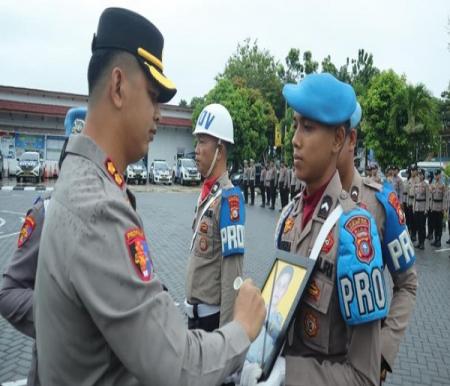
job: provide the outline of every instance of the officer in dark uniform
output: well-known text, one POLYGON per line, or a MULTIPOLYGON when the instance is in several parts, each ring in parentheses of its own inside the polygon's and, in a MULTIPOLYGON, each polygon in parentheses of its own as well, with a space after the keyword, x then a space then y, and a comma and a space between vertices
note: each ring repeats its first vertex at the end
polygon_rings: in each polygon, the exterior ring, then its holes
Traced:
POLYGON ((236 299, 232 321, 214 332, 188 331, 181 313, 163 287, 154 268, 142 221, 136 210, 136 198, 127 188, 122 174, 128 165, 140 159, 146 154, 156 132, 156 125, 161 117, 159 104, 167 102, 176 94, 175 85, 163 74, 163 36, 155 25, 140 15, 126 9, 108 8, 101 15, 97 32, 92 43, 92 56, 88 67, 89 97, 88 114, 82 134, 70 139, 66 148, 66 154, 45 220, 40 246, 35 291, 35 319, 39 377, 43 385, 210 385, 222 383, 226 377, 241 368, 250 343, 258 334, 265 316, 264 305, 258 290, 247 281, 241 286, 236 299))
POLYGON ((442 228, 443 222, 443 215, 446 210, 448 204, 447 201, 447 188, 445 184, 441 181, 441 170, 439 169, 435 171, 435 180, 430 186, 430 220, 431 226, 434 231, 435 239, 432 245, 436 247, 441 247, 442 228))

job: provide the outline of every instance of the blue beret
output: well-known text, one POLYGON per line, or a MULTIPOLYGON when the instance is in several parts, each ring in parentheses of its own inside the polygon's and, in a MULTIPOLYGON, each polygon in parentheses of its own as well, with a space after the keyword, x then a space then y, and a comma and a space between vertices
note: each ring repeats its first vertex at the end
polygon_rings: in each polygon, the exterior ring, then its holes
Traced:
POLYGON ((356 126, 360 123, 362 115, 362 110, 360 105, 357 101, 356 103, 356 108, 351 117, 350 118, 350 128, 356 128, 356 126))
POLYGON ((283 95, 289 105, 298 113, 304 117, 327 125, 334 125, 344 123, 350 119, 356 108, 356 96, 352 86, 338 80, 332 75, 328 73, 309 74, 297 84, 286 84, 283 89, 283 95))
POLYGON ((67 139, 71 135, 80 133, 84 127, 85 119, 87 111, 86 107, 76 107, 69 109, 66 115, 64 123, 65 131, 65 135, 67 139))

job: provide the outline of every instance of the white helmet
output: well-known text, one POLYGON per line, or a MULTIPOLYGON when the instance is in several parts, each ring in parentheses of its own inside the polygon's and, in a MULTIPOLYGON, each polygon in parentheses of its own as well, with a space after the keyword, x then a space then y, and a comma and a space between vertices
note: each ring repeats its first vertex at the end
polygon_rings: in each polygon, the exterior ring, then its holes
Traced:
POLYGON ((197 120, 196 126, 193 134, 207 134, 229 143, 234 144, 233 124, 231 116, 227 109, 222 104, 210 104, 203 108, 197 120))

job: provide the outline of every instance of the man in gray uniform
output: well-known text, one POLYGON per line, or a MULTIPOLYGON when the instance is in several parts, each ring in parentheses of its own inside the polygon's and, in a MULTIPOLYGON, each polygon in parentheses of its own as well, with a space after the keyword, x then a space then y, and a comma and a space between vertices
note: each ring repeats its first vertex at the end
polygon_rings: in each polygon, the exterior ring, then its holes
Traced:
POLYGON ((142 222, 136 211, 135 198, 127 189, 123 177, 126 166, 147 154, 149 144, 153 139, 160 116, 159 104, 169 101, 176 92, 175 86, 162 72, 163 37, 157 28, 145 18, 133 12, 117 8, 108 8, 103 12, 92 45, 93 54, 89 66, 89 112, 83 134, 70 139, 66 149, 66 156, 47 212, 41 239, 35 291, 35 319, 39 377, 43 385, 210 385, 219 384, 242 365, 248 347, 259 331, 265 314, 263 302, 258 290, 249 282, 243 282, 236 299, 233 321, 214 333, 187 330, 182 316, 155 273, 142 222))
POLYGON ((227 147, 234 143, 232 118, 224 106, 217 104, 212 104, 205 107, 200 114, 194 131, 197 141, 195 152, 197 167, 205 180, 197 203, 193 225, 193 235, 187 272, 185 305, 189 328, 200 328, 207 331, 212 331, 232 320, 236 292, 233 287, 233 283, 236 278, 242 276, 244 251, 245 206, 240 188, 232 186, 226 169, 227 161, 227 147))
MULTIPOLYGON (((33 312, 33 299, 40 240, 46 211, 52 194, 46 193, 36 199, 32 207, 27 213, 19 235, 17 248, 9 264, 4 272, 2 286, 0 290, 0 314, 22 333, 34 339, 35 335, 35 330, 33 312)), ((64 122, 66 138, 81 131, 83 127, 86 113, 86 108, 81 107, 69 109, 64 122)), ((36 345, 33 344, 31 365, 27 380, 27 386, 39 385, 37 370, 36 345)), ((61 155, 60 167, 64 156, 64 151, 61 155)))
POLYGON ((430 200, 431 222, 432 222, 435 235, 435 239, 432 245, 436 247, 441 247, 442 227, 443 217, 444 213, 447 209, 447 188, 445 184, 441 180, 441 170, 439 169, 435 171, 435 180, 430 186, 430 200))
POLYGON ((249 205, 254 205, 255 194, 256 174, 256 170, 255 163, 253 159, 250 159, 249 174, 249 182, 250 192, 251 204, 249 205))

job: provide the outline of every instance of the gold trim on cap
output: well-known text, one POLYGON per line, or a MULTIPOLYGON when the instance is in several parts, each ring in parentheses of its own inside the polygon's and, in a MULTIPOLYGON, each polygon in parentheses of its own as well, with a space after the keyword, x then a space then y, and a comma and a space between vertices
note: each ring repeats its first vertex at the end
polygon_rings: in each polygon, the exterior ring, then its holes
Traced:
POLYGON ((163 69, 163 63, 156 57, 146 50, 140 47, 139 47, 137 51, 140 56, 151 63, 159 68, 161 72, 163 69))
POLYGON ((148 68, 151 74, 156 81, 165 88, 168 89, 176 89, 175 85, 171 80, 167 78, 160 72, 154 67, 146 62, 143 63, 148 67, 148 68))

